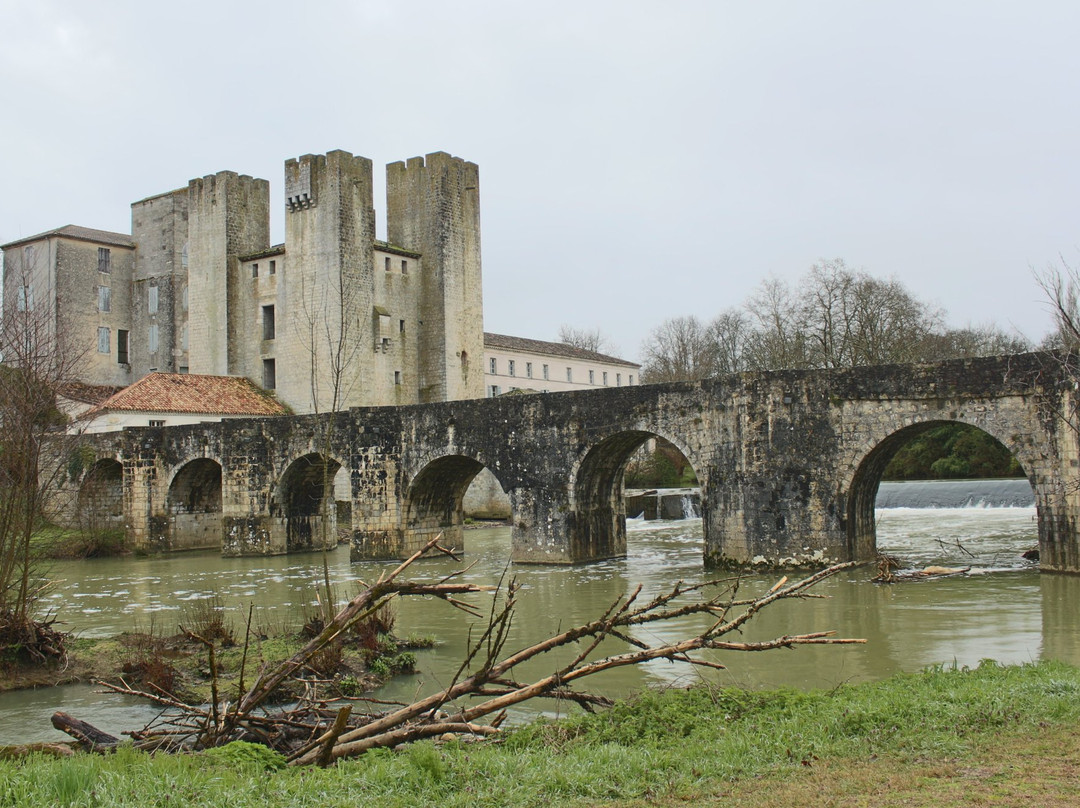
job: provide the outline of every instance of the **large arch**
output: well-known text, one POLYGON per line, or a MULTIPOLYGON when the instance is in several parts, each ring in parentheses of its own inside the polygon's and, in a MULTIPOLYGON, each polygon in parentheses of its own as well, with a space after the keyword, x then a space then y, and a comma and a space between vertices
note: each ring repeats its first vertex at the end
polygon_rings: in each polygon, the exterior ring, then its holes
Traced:
POLYGON ((876 554, 876 518, 875 507, 877 495, 885 468, 900 449, 915 438, 932 429, 946 424, 959 423, 979 429, 999 441, 1011 452, 1023 469, 1026 476, 1031 483, 1031 470, 1023 457, 998 436, 988 430, 965 421, 949 419, 936 419, 900 427, 873 446, 856 466, 847 488, 846 526, 850 557, 859 561, 872 559, 876 554))
POLYGON ((442 533, 444 546, 461 549, 464 544, 464 497, 472 481, 486 466, 478 460, 464 455, 446 455, 428 462, 412 479, 407 489, 404 505, 404 553, 412 554, 435 535, 442 533))
POLYGON ((171 481, 166 498, 166 508, 169 518, 169 549, 176 550, 221 548, 222 541, 222 467, 217 461, 207 458, 197 458, 180 467, 171 481))
POLYGON ((702 492, 701 500, 704 529, 708 531, 706 481, 702 477, 702 467, 681 442, 656 432, 640 430, 631 430, 607 436, 591 447, 578 464, 573 480, 573 493, 570 532, 570 557, 576 560, 593 560, 623 556, 626 552, 626 518, 624 488, 625 471, 629 461, 636 451, 653 438, 662 438, 677 448, 697 473, 702 492))
POLYGON ((271 506, 271 515, 284 521, 286 533, 286 552, 322 549, 324 541, 327 549, 337 544, 337 523, 334 496, 334 479, 342 465, 338 460, 318 453, 310 453, 293 460, 280 477, 271 506))
POLYGON ((124 529, 123 474, 123 464, 113 458, 104 458, 95 462, 89 469, 83 479, 77 495, 76 524, 81 531, 92 535, 124 529))

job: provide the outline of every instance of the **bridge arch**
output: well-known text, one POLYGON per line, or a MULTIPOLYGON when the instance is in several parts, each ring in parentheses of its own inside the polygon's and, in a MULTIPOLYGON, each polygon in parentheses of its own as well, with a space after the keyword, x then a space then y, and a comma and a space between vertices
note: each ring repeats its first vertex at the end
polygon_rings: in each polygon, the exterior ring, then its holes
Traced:
POLYGON ((626 554, 626 520, 624 486, 626 468, 632 456, 652 438, 661 438, 672 444, 687 460, 697 475, 702 491, 701 499, 704 529, 708 530, 706 480, 703 476, 704 466, 687 447, 685 442, 659 432, 634 429, 609 435, 591 446, 577 463, 572 475, 570 542, 570 558, 594 560, 622 556, 626 554))
POLYGON ((856 560, 867 560, 876 556, 876 498, 885 469, 900 450, 914 439, 934 428, 949 424, 961 424, 975 428, 989 435, 1003 445, 1017 461, 1038 498, 1038 490, 1033 481, 1036 458, 1028 454, 1023 447, 1010 446, 1007 436, 997 435, 984 425, 957 418, 941 418, 901 426, 869 447, 864 447, 864 454, 846 481, 846 518, 847 537, 851 557, 856 560))
POLYGON ((89 468, 83 477, 76 499, 76 524, 81 531, 90 534, 98 534, 115 530, 124 530, 123 479, 124 475, 122 462, 112 457, 97 459, 89 468))
POLYGON ((312 451, 291 461, 280 476, 271 498, 270 513, 284 524, 286 552, 294 552, 322 549, 323 536, 328 550, 337 544, 337 524, 334 494, 334 480, 343 464, 334 457, 312 451))
POLYGON ((166 497, 166 510, 169 520, 169 549, 174 550, 219 548, 222 543, 222 466, 216 459, 201 457, 189 461, 178 468, 170 483, 166 497))
POLYGON ((485 468, 492 472, 498 482, 505 488, 495 469, 470 456, 452 453, 428 460, 412 478, 406 490, 404 505, 404 536, 405 552, 410 555, 441 531, 444 546, 461 549, 464 544, 464 497, 474 478, 485 468))

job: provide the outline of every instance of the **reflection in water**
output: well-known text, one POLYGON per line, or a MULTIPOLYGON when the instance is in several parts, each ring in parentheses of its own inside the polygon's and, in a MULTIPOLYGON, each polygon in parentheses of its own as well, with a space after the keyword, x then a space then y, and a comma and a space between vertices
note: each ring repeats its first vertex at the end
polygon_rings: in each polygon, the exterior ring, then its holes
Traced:
MULTIPOLYGON (((867 638, 867 646, 809 647, 767 653, 716 655, 730 669, 719 673, 665 662, 610 672, 591 686, 604 693, 621 694, 650 685, 688 684, 705 675, 723 685, 830 687, 842 682, 881 678, 899 670, 917 670, 936 663, 974 665, 986 657, 1013 664, 1049 656, 1080 664, 1080 644, 1071 618, 1080 599, 1080 577, 1041 575, 1018 555, 1037 541, 1033 507, 949 509, 888 508, 878 511, 879 546, 913 568, 933 565, 973 567, 973 576, 888 586, 870 583, 871 570, 859 569, 825 582, 817 591, 829 598, 781 603, 758 616, 743 637, 759 640, 787 633, 836 629, 842 636, 867 638)), ((216 593, 231 605, 237 626, 253 602, 260 626, 296 625, 312 607, 322 566, 319 554, 230 560, 209 553, 159 558, 97 560, 57 564, 46 605, 82 634, 100 636, 154 624, 162 632, 174 632, 187 602, 216 593)), ((682 580, 703 578, 701 521, 649 522, 628 521, 628 557, 570 568, 508 565, 510 530, 500 527, 467 531, 468 580, 495 583, 504 573, 516 576, 523 587, 509 648, 524 646, 550 633, 594 617, 640 582, 647 596, 682 580)), ((0 743, 59 737, 47 724, 51 711, 62 708, 113 731, 140 726, 147 713, 129 714, 124 700, 77 688, 0 695, 0 743)), ((439 646, 419 653, 420 675, 399 678, 379 695, 386 698, 409 698, 447 683, 477 622, 439 601, 404 599, 398 609, 398 633, 434 634, 439 646)), ((342 596, 351 593, 356 577, 372 581, 388 564, 349 564, 347 547, 331 553, 331 574, 342 596)), ((642 640, 669 639, 705 626, 689 619, 683 625, 652 629, 642 640)), ((434 579, 457 567, 443 559, 421 562, 414 577, 434 579)), ((775 576, 749 576, 740 583, 740 594, 763 592, 776 581, 775 576)), ((569 650, 518 675, 545 674, 569 656, 569 650)), ((557 713, 558 705, 537 705, 557 713)))

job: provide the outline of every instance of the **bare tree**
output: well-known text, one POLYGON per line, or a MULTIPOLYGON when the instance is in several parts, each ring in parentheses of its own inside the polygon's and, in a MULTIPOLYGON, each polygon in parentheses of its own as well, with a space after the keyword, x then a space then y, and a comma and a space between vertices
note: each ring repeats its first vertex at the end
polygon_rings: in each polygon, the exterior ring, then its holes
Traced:
POLYGON ((76 380, 86 350, 72 343, 71 335, 60 332, 51 306, 52 290, 48 271, 30 248, 15 261, 5 261, 5 289, 3 317, 0 321, 0 425, 0 646, 24 661, 39 661, 63 654, 62 638, 49 628, 51 620, 35 620, 34 608, 38 587, 31 537, 42 522, 48 492, 53 489, 65 465, 65 449, 72 441, 66 430, 68 419, 58 406, 58 392, 76 380))
POLYGON ((747 369, 747 356, 750 342, 754 335, 747 315, 741 310, 732 308, 721 313, 710 323, 708 329, 715 353, 716 372, 721 374, 736 373, 747 369))
POLYGON ((674 317, 665 321, 653 331, 642 346, 643 364, 641 374, 642 381, 646 383, 701 379, 718 374, 718 360, 715 341, 708 327, 692 315, 687 317, 674 317))
POLYGON ((758 290, 744 305, 753 326, 753 333, 747 356, 748 368, 752 370, 765 370, 809 367, 808 342, 804 327, 803 314, 797 297, 789 285, 777 278, 769 278, 759 286, 758 290))
POLYGON ((563 343, 578 348, 596 353, 607 353, 615 350, 608 339, 603 335, 599 329, 580 329, 564 324, 559 328, 558 340, 563 343))
POLYGON ((1080 271, 1062 258, 1060 267, 1052 265, 1041 272, 1035 271, 1034 275, 1036 282, 1046 296, 1055 324, 1055 330, 1044 339, 1043 346, 1049 348, 1062 348, 1074 350, 1080 347, 1080 271))
POLYGON ((295 321, 309 359, 309 379, 313 412, 317 416, 323 413, 321 432, 316 436, 320 446, 321 468, 320 501, 315 504, 320 531, 317 539, 322 555, 324 577, 322 602, 325 621, 333 615, 335 599, 330 580, 328 550, 337 545, 336 526, 336 500, 333 494, 336 470, 332 470, 332 449, 335 438, 336 415, 351 398, 360 380, 361 352, 368 343, 363 337, 355 311, 359 289, 358 280, 350 277, 342 267, 320 284, 307 277, 301 280, 301 286, 303 316, 295 321))

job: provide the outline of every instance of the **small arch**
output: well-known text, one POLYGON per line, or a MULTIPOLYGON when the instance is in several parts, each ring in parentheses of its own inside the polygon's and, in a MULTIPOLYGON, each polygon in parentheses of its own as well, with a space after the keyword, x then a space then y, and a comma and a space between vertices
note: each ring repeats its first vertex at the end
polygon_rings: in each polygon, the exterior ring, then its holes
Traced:
POLYGON ((435 535, 442 532, 444 545, 463 548, 464 498, 471 483, 485 467, 479 460, 463 455, 450 455, 438 458, 426 464, 412 480, 406 493, 405 510, 405 552, 412 553, 435 535))
POLYGON ((169 545, 171 550, 208 549, 220 547, 222 540, 222 467, 217 461, 207 458, 198 458, 183 465, 175 474, 170 484, 166 499, 166 509, 169 516, 169 545))
MULTIPOLYGON (((626 555, 626 515, 624 485, 627 465, 636 452, 653 438, 660 439, 680 453, 696 474, 698 469, 684 447, 668 438, 652 432, 634 430, 608 436, 590 448, 578 466, 574 480, 572 518, 570 534, 570 555, 577 560, 594 560, 626 555)), ((703 517, 707 499, 702 490, 701 503, 703 517)), ((704 519, 705 530, 708 530, 708 520, 704 519)), ((699 478, 699 484, 704 488, 705 482, 699 478)))
MULTIPOLYGON (((864 456, 854 472, 847 492, 846 525, 848 544, 852 560, 871 560, 876 554, 877 545, 875 508, 878 490, 886 468, 899 451, 916 438, 937 427, 964 422, 952 420, 933 420, 903 427, 885 437, 864 456)), ((1025 477, 1031 482, 1030 474, 1016 453, 1010 451, 1011 455, 1022 468, 1025 477)), ((990 432, 970 424, 964 424, 989 435, 1008 450, 1008 446, 990 432)))
POLYGON ((123 494, 123 465, 113 457, 99 460, 92 465, 84 477, 77 496, 76 519, 78 528, 85 533, 95 535, 123 529, 124 523, 123 494))
POLYGON ((334 504, 334 480, 343 464, 332 458, 328 458, 318 453, 310 453, 293 461, 281 476, 274 501, 271 505, 271 515, 285 520, 287 552, 321 549, 324 543, 328 548, 337 544, 337 522, 334 504))
POLYGON ((170 485, 167 497, 167 510, 172 514, 220 513, 222 509, 222 467, 217 461, 206 458, 200 458, 188 462, 177 471, 170 485))

